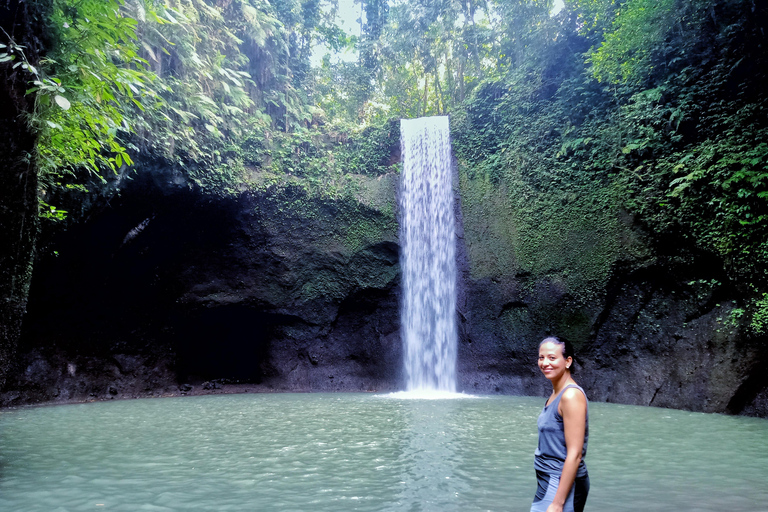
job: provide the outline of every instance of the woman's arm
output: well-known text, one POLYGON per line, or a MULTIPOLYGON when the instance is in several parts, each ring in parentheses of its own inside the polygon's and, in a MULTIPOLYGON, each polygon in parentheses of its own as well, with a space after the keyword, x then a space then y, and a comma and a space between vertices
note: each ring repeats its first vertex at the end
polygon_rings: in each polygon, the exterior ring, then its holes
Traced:
POLYGON ((582 392, 575 388, 569 388, 564 392, 560 402, 559 411, 563 418, 566 447, 566 457, 560 477, 558 488, 552 503, 548 508, 546 512, 562 512, 565 501, 574 483, 579 465, 581 460, 586 426, 587 405, 586 398, 582 392))

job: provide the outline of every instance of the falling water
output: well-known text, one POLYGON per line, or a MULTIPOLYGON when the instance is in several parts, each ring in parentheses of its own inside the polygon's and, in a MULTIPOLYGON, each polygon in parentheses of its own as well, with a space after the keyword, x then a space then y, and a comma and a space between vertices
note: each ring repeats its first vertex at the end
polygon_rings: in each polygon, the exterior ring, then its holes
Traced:
POLYGON ((404 340, 407 391, 456 391, 456 284, 457 278, 456 251, 449 120, 447 116, 401 120, 401 142, 403 161, 401 195, 401 264, 403 279, 403 296, 401 310, 401 333, 404 340))

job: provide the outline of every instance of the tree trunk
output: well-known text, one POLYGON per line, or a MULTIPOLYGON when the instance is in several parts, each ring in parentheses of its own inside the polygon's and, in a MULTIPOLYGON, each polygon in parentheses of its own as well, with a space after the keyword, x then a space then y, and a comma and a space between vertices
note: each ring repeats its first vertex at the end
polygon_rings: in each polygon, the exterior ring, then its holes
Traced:
MULTIPOLYGON (((13 68, 13 64, 20 61, 18 55, 15 61, 0 63, 0 390, 5 384, 8 373, 13 364, 26 306, 38 229, 38 170, 35 153, 37 138, 25 115, 33 112, 35 96, 24 94, 29 87, 30 74, 20 66, 13 68)), ((22 47, 28 62, 37 67, 44 44, 40 39, 46 33, 44 25, 51 3, 47 0, 28 2, 21 0, 0 0, 0 40, 7 45, 11 40, 22 47)))
POLYGON ((439 76, 436 71, 435 76, 436 92, 437 114, 440 115, 441 113, 441 104, 442 102, 443 112, 445 109, 445 101, 439 79, 439 76))

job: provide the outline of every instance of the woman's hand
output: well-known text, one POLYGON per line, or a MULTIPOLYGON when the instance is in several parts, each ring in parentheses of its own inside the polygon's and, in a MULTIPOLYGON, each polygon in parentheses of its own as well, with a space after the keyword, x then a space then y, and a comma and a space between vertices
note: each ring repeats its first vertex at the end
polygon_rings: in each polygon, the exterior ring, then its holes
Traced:
POLYGON ((563 506, 561 505, 557 505, 553 503, 554 504, 550 504, 546 511, 547 512, 562 512, 563 510, 563 506))

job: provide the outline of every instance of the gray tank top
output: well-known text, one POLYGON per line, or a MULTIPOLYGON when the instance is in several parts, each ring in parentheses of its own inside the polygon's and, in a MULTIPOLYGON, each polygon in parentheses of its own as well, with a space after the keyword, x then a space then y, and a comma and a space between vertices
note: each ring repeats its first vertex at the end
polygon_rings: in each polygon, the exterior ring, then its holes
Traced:
MULTIPOLYGON (((566 456, 566 448, 564 432, 563 418, 558 412, 558 408, 563 392, 570 387, 576 388, 586 395, 581 387, 573 384, 568 384, 549 405, 545 405, 537 420, 538 432, 538 446, 535 452, 535 469, 548 474, 561 474, 566 456)), ((588 413, 581 461, 576 476, 582 477, 588 474, 584 459, 587 453, 588 431, 588 413)))

